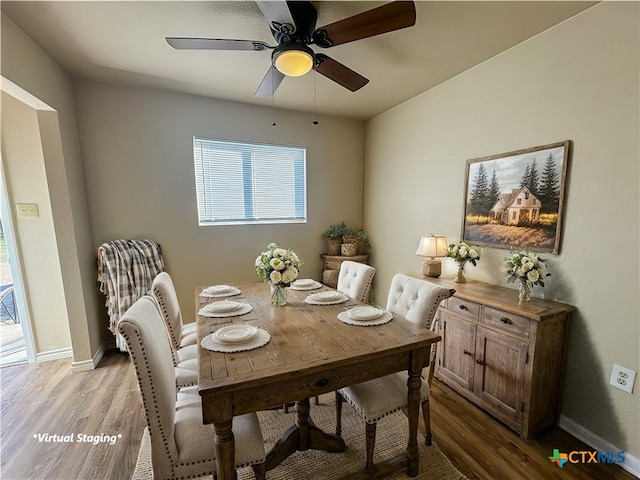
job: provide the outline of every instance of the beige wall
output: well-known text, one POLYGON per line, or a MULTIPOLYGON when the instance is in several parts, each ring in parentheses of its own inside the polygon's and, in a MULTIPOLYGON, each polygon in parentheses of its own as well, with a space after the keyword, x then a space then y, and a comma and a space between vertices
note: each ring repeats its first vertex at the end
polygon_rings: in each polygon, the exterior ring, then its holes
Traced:
MULTIPOLYGON (((69 75, 2 14, 2 74, 57 110, 59 118, 64 165, 46 165, 53 221, 76 362, 90 359, 109 338, 95 278, 95 248, 111 238, 148 236, 163 244, 168 270, 174 275, 187 321, 193 317, 193 289, 197 285, 255 277, 252 260, 270 240, 297 250, 305 262, 304 276, 319 277, 322 230, 341 219, 357 227, 362 221, 372 241, 378 303, 383 303, 394 272, 418 272, 421 259, 414 254, 420 235, 434 231, 457 241, 460 232, 465 161, 471 158, 569 139, 574 141, 561 254, 547 256, 553 275, 544 290, 536 289, 536 294, 577 305, 579 311, 572 320, 562 414, 634 456, 640 457, 638 385, 633 396, 607 386, 613 361, 638 371, 639 212, 638 159, 638 3, 604 3, 368 122, 365 129, 361 122, 325 117, 317 128, 310 125, 311 115, 277 111, 277 127, 271 128, 272 110, 192 96, 79 81, 76 93, 69 75), (301 145, 308 147, 309 224, 287 226, 197 227, 190 137, 195 135, 301 145), (81 128, 82 158, 77 134, 76 105, 81 128)), ((504 285, 500 269, 505 251, 486 248, 478 267, 467 269, 470 278, 504 285)), ((454 275, 453 263, 444 261, 445 277, 454 275)))
POLYGON ((25 286, 26 302, 31 322, 31 330, 34 343, 34 350, 38 353, 68 348, 71 343, 59 260, 56 246, 52 211, 47 184, 39 119, 46 115, 56 115, 51 111, 39 111, 6 92, 2 92, 2 153, 9 205, 13 212, 14 234, 22 252, 30 252, 22 257, 21 270, 25 286), (16 212, 16 203, 36 203, 39 217, 19 218, 16 212))
MULTIPOLYGON (((421 234, 444 234, 452 242, 460 239, 466 159, 571 139, 575 143, 568 180, 564 229, 560 255, 546 255, 552 274, 543 290, 536 286, 534 294, 577 305, 571 324, 562 414, 603 439, 635 456, 640 457, 640 385, 632 395, 607 385, 614 361, 638 372, 639 366, 639 149, 639 3, 603 3, 367 122, 364 226, 376 243, 372 260, 376 267, 377 302, 383 304, 394 272, 419 272, 421 259, 414 254, 421 234)), ((465 268, 469 278, 502 285, 507 284, 500 269, 506 250, 484 248, 478 266, 465 268)), ((444 276, 454 276, 454 262, 443 260, 444 276)))
MULTIPOLYGON (((50 281, 57 282, 62 278, 65 302, 69 320, 66 329, 66 340, 62 340, 59 333, 51 337, 39 335, 35 354, 43 354, 48 351, 73 347, 74 366, 92 368, 92 357, 101 347, 101 328, 97 320, 99 307, 98 298, 95 292, 95 253, 90 235, 89 220, 84 185, 83 170, 80 155, 71 77, 9 19, 2 13, 2 75, 55 110, 58 115, 39 115, 41 131, 49 132, 42 140, 43 156, 41 166, 46 178, 40 178, 48 191, 51 214, 54 222, 54 234, 38 240, 56 249, 60 265, 58 275, 50 281)), ((31 284, 31 279, 25 278, 25 286, 30 297, 26 301, 34 306, 45 301, 45 292, 31 284)), ((27 262, 26 257, 37 257, 39 252, 23 249, 21 263, 27 262)), ((12 122, 11 117, 6 117, 3 108, 3 121, 12 122)), ((28 181, 38 188, 43 185, 36 185, 34 177, 28 181)))
POLYGON ((339 118, 321 117, 319 126, 313 126, 311 114, 276 111, 277 127, 272 127, 273 113, 271 109, 158 90, 118 86, 78 80, 76 94, 87 192, 96 247, 103 242, 119 238, 149 238, 161 244, 167 271, 173 276, 185 322, 194 320, 194 291, 196 287, 221 282, 256 279, 254 260, 269 242, 275 242, 296 251, 304 263, 302 276, 321 278, 320 254, 324 248, 321 234, 330 225, 342 220, 359 227, 362 220, 364 142, 364 122, 339 118), (307 153, 308 222, 304 224, 218 226, 198 227, 193 159, 193 135, 224 139, 235 139, 267 143, 304 146, 307 153))

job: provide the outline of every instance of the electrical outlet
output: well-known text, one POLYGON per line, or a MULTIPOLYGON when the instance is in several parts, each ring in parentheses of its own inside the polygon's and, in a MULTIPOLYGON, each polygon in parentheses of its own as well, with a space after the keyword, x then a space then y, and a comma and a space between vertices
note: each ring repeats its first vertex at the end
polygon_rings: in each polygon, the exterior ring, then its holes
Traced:
POLYGON ((610 381, 611 385, 632 394, 633 387, 635 382, 636 372, 616 364, 614 364, 610 381))

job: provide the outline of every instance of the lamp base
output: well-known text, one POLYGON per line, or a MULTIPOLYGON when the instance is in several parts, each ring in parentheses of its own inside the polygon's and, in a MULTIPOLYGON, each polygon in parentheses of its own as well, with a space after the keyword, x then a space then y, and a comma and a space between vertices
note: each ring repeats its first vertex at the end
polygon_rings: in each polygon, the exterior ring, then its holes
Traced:
POLYGON ((436 277, 436 278, 440 276, 442 271, 442 264, 440 259, 434 258, 427 258, 423 260, 422 267, 422 274, 426 277, 436 277))

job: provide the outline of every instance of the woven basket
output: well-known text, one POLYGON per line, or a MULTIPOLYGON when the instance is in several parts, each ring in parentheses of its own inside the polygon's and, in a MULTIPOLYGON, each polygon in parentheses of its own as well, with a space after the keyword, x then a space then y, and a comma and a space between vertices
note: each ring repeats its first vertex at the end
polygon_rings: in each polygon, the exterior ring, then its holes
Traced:
POLYGON ((357 251, 357 247, 355 244, 347 243, 343 243, 341 246, 341 255, 351 257, 356 255, 357 251))
POLYGON ((366 252, 365 243, 363 239, 358 236, 352 235, 347 236, 343 236, 343 244, 352 244, 356 246, 356 251, 354 255, 364 255, 366 252))
POLYGON ((322 275, 323 279, 322 283, 332 288, 336 288, 339 274, 339 270, 324 270, 322 275))
POLYGON ((327 253, 328 255, 337 256, 341 255, 341 251, 342 239, 338 238, 328 238, 326 239, 327 247, 327 253))

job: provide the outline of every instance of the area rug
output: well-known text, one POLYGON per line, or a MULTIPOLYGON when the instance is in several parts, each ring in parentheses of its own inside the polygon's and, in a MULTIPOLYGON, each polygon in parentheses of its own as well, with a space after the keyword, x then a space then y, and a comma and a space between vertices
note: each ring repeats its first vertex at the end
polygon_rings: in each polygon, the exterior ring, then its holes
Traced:
MULTIPOLYGON (((349 473, 362 470, 365 462, 365 441, 364 422, 349 405, 345 404, 342 411, 343 435, 347 448, 343 453, 327 453, 322 451, 310 450, 293 454, 277 467, 267 472, 267 480, 333 480, 338 479, 349 473)), ((408 433, 406 416, 400 411, 379 421, 377 429, 374 462, 385 460, 401 454, 406 448, 408 433)), ((424 443, 424 437, 419 435, 418 439, 420 460, 420 472, 416 479, 442 480, 461 480, 465 478, 434 445, 427 447, 424 443)), ((295 422, 295 413, 291 411, 287 415, 280 410, 258 412, 267 452, 284 432, 295 422)), ((321 396, 319 406, 312 402, 310 415, 316 426, 327 432, 335 432, 335 412, 332 394, 321 396)), ((150 453, 150 442, 147 429, 145 429, 135 470, 132 480, 153 480, 150 453)), ((255 480, 252 468, 243 468, 238 470, 238 480, 255 480)), ((405 471, 400 471, 386 478, 394 480, 406 479, 405 471)), ((211 475, 200 479, 211 480, 211 475)))

